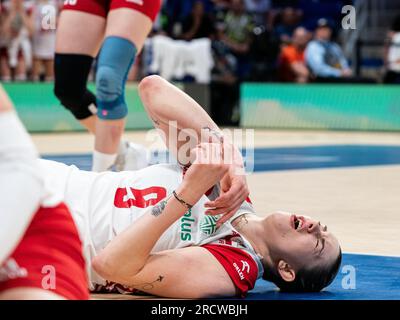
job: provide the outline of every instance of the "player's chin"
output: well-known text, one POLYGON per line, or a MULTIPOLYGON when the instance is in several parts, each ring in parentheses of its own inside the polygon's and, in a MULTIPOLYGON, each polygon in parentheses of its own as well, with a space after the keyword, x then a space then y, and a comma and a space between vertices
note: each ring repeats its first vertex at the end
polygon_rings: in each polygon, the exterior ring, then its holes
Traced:
POLYGON ((277 232, 286 233, 290 230, 292 229, 291 224, 291 214, 287 212, 282 211, 278 211, 271 214, 267 217, 268 224, 277 232))

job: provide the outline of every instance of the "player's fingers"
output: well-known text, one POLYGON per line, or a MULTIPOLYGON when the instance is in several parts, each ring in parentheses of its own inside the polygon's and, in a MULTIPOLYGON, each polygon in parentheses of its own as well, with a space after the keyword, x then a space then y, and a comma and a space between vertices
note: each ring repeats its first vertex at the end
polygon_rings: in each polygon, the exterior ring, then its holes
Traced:
POLYGON ((213 207, 209 209, 205 212, 208 215, 216 215, 224 213, 231 211, 237 211, 240 207, 243 202, 244 201, 242 196, 240 195, 236 195, 236 197, 231 200, 228 205, 219 207, 213 207))
POLYGON ((246 192, 244 188, 244 185, 240 183, 234 183, 228 191, 222 194, 214 201, 212 205, 217 208, 230 206, 230 204, 236 200, 243 197, 246 198, 243 196, 247 193, 246 192))

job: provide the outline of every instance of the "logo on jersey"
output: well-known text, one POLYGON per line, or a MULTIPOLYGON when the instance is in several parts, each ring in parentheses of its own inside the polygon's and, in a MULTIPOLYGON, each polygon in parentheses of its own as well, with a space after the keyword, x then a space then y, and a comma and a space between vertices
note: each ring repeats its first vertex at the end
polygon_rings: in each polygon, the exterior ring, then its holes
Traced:
POLYGON ((246 271, 249 275, 250 269, 250 265, 248 264, 249 263, 243 260, 241 260, 242 264, 242 270, 241 268, 242 273, 246 268, 248 270, 246 271))
POLYGON ((214 233, 217 229, 216 224, 218 220, 218 217, 214 216, 204 216, 204 217, 200 224, 200 228, 203 233, 207 235, 210 235, 214 233))
POLYGON ((238 274, 240 278, 240 280, 244 280, 245 278, 244 272, 246 269, 246 273, 249 274, 250 272, 250 266, 247 261, 241 260, 242 266, 240 269, 239 265, 235 262, 234 261, 233 266, 238 274))
POLYGON ((188 241, 192 240, 192 234, 191 236, 192 231, 192 227, 195 220, 192 216, 192 209, 189 209, 180 220, 181 224, 181 229, 180 236, 182 241, 188 241))

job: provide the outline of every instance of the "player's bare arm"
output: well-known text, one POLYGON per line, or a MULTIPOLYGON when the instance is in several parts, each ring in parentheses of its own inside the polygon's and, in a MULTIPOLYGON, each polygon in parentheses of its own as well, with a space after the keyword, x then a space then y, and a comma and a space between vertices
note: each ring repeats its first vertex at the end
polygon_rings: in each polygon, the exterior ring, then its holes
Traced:
POLYGON ((169 137, 170 132, 175 131, 178 138, 183 130, 185 136, 189 136, 191 141, 197 145, 199 137, 213 142, 224 143, 227 148, 232 151, 232 164, 227 173, 221 181, 221 196, 214 201, 208 202, 209 214, 216 215, 223 213, 224 215, 218 222, 218 226, 232 217, 249 194, 246 178, 243 171, 243 159, 238 149, 229 141, 223 136, 223 132, 215 123, 200 105, 184 92, 159 76, 149 76, 142 80, 139 86, 139 93, 146 110, 156 127, 162 131, 162 135, 169 150, 175 154, 180 163, 187 165, 187 158, 184 153, 182 158, 179 149, 188 142, 186 140, 182 141, 173 137, 169 137), (170 126, 176 125, 176 130, 170 130, 170 126), (170 142, 176 141, 178 145, 170 145, 170 142))

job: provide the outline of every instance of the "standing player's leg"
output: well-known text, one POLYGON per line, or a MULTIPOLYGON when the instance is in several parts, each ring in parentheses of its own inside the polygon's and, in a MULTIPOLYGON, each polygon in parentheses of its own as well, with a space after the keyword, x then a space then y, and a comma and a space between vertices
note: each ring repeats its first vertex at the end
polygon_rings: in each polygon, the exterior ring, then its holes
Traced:
POLYGON ((1 227, 0 232, 0 265, 16 246, 23 235, 39 205, 42 196, 43 182, 37 162, 37 153, 30 138, 15 112, 14 112, 12 103, 3 89, 0 84, 0 195, 0 223, 1 227))
MULTIPOLYGON (((55 81, 54 92, 64 107, 71 111, 77 120, 92 133, 95 133, 96 113, 96 98, 94 94, 87 89, 87 80, 95 57, 97 56, 104 34, 106 22, 105 18, 106 12, 101 7, 95 8, 94 14, 82 11, 79 11, 79 6, 66 6, 60 15, 56 38, 56 52, 54 61, 55 81)), ((84 2, 76 2, 86 5, 90 1, 84 2)), ((88 9, 84 6, 83 10, 88 9)))
POLYGON ((105 39, 98 60, 98 67, 96 80, 98 115, 99 120, 96 125, 96 134, 95 149, 93 167, 93 171, 101 171, 106 170, 116 161, 118 150, 125 125, 125 120, 128 110, 124 95, 125 85, 128 73, 135 59, 137 54, 142 48, 145 40, 151 30, 153 21, 159 9, 160 5, 160 0, 153 1, 145 0, 141 6, 135 3, 121 0, 112 0, 110 6, 110 11, 107 18, 107 23, 105 39))

